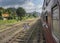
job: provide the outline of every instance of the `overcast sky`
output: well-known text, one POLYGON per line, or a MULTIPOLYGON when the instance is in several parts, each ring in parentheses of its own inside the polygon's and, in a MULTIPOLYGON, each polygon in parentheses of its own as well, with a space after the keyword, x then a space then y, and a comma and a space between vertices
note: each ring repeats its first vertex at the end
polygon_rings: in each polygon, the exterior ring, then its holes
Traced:
POLYGON ((42 11, 43 0, 0 0, 0 7, 8 8, 11 7, 16 7, 14 8, 23 7, 26 11, 27 12, 31 12, 35 11, 40 12, 42 11))

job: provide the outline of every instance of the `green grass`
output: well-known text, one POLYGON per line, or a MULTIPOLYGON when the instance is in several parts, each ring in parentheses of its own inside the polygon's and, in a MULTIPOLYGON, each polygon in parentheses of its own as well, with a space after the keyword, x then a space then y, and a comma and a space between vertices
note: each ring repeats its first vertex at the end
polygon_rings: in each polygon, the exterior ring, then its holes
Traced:
MULTIPOLYGON (((0 20, 0 32, 1 32, 9 28, 10 27, 11 27, 16 24, 23 23, 24 23, 24 21, 34 20, 34 18, 27 18, 27 19, 20 21, 17 22, 16 20, 0 20)), ((31 24, 30 23, 30 25, 31 25, 31 24)))
POLYGON ((0 30, 2 30, 13 25, 14 24, 18 22, 15 20, 0 20, 0 30))
POLYGON ((16 20, 0 20, 0 25, 11 24, 13 24, 17 22, 16 20))

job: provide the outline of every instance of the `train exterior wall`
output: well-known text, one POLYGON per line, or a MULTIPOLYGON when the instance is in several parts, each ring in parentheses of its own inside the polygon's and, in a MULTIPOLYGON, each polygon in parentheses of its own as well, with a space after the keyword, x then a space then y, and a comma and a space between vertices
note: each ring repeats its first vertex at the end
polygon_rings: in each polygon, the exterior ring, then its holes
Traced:
MULTIPOLYGON (((45 31, 44 35, 45 33, 46 41, 48 43, 50 42, 50 43, 59 43, 60 38, 55 36, 56 36, 53 31, 55 30, 53 29, 53 12, 56 12, 56 11, 53 11, 53 9, 55 9, 55 6, 58 6, 59 9, 59 25, 60 25, 60 0, 44 0, 43 7, 42 9, 43 9, 42 14, 41 16, 43 20, 43 22, 46 22, 47 25, 48 25, 48 29, 46 28, 45 27, 43 28, 44 31, 45 31), (47 20, 46 20, 46 16, 47 16, 47 20), (48 31, 46 32, 46 31, 48 31), (44 28, 45 28, 45 29, 44 28), (48 32, 48 33, 47 33, 48 32)), ((60 27, 59 28, 60 28, 60 27)))

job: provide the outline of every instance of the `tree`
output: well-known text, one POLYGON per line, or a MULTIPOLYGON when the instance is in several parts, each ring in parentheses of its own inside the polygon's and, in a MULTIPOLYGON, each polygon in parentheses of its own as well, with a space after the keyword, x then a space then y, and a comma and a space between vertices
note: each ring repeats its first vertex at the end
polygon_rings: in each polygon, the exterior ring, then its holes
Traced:
POLYGON ((9 8, 5 9, 5 12, 8 12, 9 16, 9 19, 16 19, 16 14, 17 16, 16 11, 16 9, 14 8, 9 8))
POLYGON ((26 12, 22 7, 19 7, 16 11, 17 14, 20 20, 22 20, 22 17, 24 17, 26 12))
POLYGON ((35 10, 33 13, 33 17, 37 17, 37 12, 35 10))
POLYGON ((2 19, 2 14, 4 10, 4 8, 0 7, 0 19, 2 19))

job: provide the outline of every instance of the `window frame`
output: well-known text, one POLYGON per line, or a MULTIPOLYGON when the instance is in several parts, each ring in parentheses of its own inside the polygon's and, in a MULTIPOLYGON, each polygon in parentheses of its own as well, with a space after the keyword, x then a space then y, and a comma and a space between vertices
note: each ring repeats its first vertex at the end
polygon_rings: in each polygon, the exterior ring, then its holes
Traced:
POLYGON ((50 0, 47 2, 47 0, 46 1, 46 6, 48 6, 48 3, 49 5, 50 0))
MULTIPOLYGON (((60 26, 60 7, 59 4, 56 4, 51 8, 52 26, 51 27, 52 27, 52 31, 54 33, 54 29, 53 29, 53 11, 55 11, 53 10, 55 7, 58 7, 59 10, 59 26, 60 26)), ((59 36, 58 35, 54 34, 55 36, 58 37, 58 39, 60 39, 59 37, 60 37, 60 35, 59 36)), ((60 27, 59 27, 60 28, 60 27)), ((60 33, 60 32, 59 33, 60 33)))

